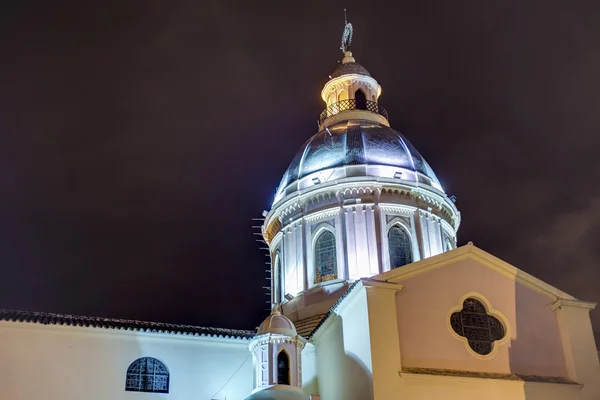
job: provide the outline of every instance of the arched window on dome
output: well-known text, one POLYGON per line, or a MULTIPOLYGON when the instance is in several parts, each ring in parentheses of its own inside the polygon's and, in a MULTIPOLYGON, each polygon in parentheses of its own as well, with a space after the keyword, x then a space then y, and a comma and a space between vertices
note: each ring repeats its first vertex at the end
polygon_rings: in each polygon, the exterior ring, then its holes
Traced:
POLYGON ((365 110, 367 109, 366 96, 362 89, 358 89, 355 93, 356 110, 357 109, 361 110, 365 110))
POLYGON ((290 385, 290 366, 288 354, 283 350, 278 353, 277 359, 277 383, 279 384, 290 385))
POLYGON ((319 283, 331 280, 337 279, 337 261, 335 237, 331 231, 327 230, 323 230, 318 236, 315 242, 314 248, 315 264, 315 283, 319 283))
POLYGON ((281 259, 279 250, 275 252, 274 261, 274 266, 273 270, 275 281, 274 279, 273 296, 273 301, 278 304, 282 302, 283 296, 282 278, 281 263, 281 259))
POLYGON ((412 246, 409 234, 401 227, 397 225, 393 225, 388 232, 388 242, 390 257, 390 269, 392 269, 400 267, 410 263, 413 261, 412 254, 412 246))
POLYGON ((144 357, 138 359, 131 363, 127 370, 125 391, 161 393, 169 393, 169 372, 165 364, 154 358, 148 357, 144 357))

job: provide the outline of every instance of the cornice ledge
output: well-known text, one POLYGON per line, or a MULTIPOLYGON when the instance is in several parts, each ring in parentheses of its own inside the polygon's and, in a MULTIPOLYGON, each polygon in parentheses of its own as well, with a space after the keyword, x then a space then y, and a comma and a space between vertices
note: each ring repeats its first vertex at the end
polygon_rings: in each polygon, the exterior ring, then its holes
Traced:
POLYGON ((595 309, 598 303, 593 302, 589 302, 578 300, 562 299, 558 299, 549 306, 552 311, 556 311, 557 309, 561 309, 564 307, 581 308, 591 310, 595 309))
POLYGON ((363 278, 362 280, 364 288, 368 290, 379 289, 391 291, 396 292, 402 289, 403 285, 396 283, 386 281, 382 281, 363 278))

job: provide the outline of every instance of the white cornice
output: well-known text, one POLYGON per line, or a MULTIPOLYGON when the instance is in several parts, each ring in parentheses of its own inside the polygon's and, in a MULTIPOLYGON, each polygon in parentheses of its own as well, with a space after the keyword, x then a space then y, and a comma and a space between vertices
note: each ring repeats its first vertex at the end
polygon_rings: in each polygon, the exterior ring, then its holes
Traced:
POLYGON ((567 307, 576 308, 581 308, 585 309, 592 310, 598 305, 594 302, 589 302, 577 300, 565 299, 558 299, 548 307, 553 311, 567 307))

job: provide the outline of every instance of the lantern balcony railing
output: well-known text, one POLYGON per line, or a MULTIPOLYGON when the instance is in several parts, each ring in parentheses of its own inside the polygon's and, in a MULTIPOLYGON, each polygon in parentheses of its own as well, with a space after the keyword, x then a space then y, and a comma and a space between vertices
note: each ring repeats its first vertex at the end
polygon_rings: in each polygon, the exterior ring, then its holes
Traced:
POLYGON ((319 120, 319 124, 321 124, 329 117, 340 113, 344 111, 355 110, 363 110, 372 112, 378 114, 382 116, 386 119, 388 119, 388 114, 386 110, 375 101, 351 99, 346 99, 333 104, 326 108, 320 115, 319 120))

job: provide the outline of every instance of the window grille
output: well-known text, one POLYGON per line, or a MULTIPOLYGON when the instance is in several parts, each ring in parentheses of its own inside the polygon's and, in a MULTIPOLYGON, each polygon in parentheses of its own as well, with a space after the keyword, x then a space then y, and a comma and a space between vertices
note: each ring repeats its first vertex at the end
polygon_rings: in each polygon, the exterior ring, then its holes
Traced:
POLYGON ((315 243, 315 266, 316 270, 315 277, 315 283, 319 283, 331 280, 337 279, 337 262, 335 237, 331 231, 323 231, 318 237, 315 243))
POLYGON ((126 384, 126 391, 146 392, 165 393, 169 393, 169 373, 167 367, 160 361, 154 358, 148 357, 136 359, 130 366, 127 371, 126 384))
POLYGON ((403 266, 412 262, 412 247, 409 235, 405 230, 398 226, 393 226, 388 233, 388 241, 390 257, 390 268, 393 269, 403 266))
POLYGON ((451 325, 454 331, 459 335, 466 338, 472 350, 481 355, 486 355, 492 352, 495 341, 500 340, 505 337, 505 329, 500 320, 493 316, 488 314, 484 305, 479 301, 473 298, 469 298, 464 301, 462 311, 451 314, 451 325))

